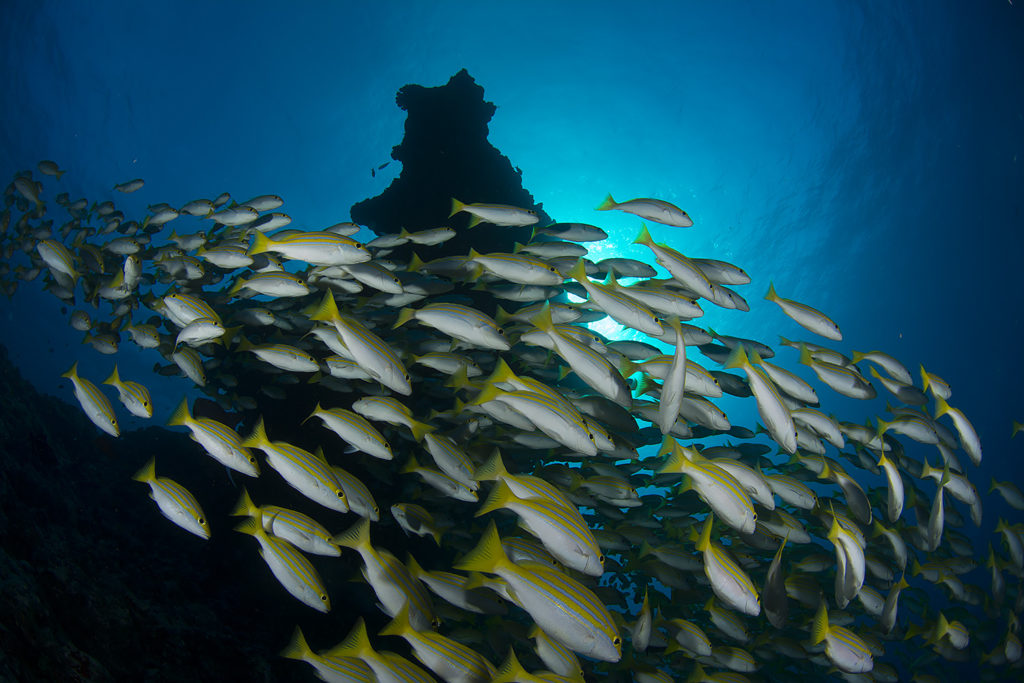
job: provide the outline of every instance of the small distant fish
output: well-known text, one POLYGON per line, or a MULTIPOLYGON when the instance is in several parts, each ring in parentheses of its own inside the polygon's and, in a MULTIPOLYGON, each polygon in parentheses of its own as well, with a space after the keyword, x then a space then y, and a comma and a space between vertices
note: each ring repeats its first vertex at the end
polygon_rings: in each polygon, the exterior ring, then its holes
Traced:
POLYGON ((59 169, 58 165, 56 162, 49 160, 39 161, 37 166, 39 171, 45 175, 56 177, 59 180, 66 171, 59 169))
POLYGON ((144 179, 139 178, 116 185, 115 185, 113 189, 123 193, 132 193, 140 189, 144 186, 144 179))

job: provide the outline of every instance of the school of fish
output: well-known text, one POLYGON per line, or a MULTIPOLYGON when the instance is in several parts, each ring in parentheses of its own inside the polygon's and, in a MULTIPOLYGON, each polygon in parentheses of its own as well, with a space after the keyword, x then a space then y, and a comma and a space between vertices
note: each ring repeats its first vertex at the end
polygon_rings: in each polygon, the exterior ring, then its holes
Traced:
MULTIPOLYGON (((226 194, 181 205, 153 204, 144 216, 127 216, 113 202, 48 196, 65 171, 45 160, 34 174, 20 172, 6 188, 0 227, 0 280, 9 297, 20 280, 44 279, 46 289, 74 309, 69 322, 96 352, 113 356, 127 339, 163 359, 162 373, 179 374, 234 416, 230 423, 195 414, 188 403, 155 407, 144 383, 122 378, 113 362, 103 390, 75 364, 65 373, 86 416, 112 438, 120 433, 114 402, 140 419, 166 415, 238 481, 237 531, 254 538, 250 562, 261 556, 282 592, 321 613, 333 609, 322 575, 343 552, 355 557, 388 625, 372 633, 363 618, 322 649, 311 647, 299 627, 281 654, 306 663, 322 681, 475 682, 618 680, 716 682, 834 676, 862 681, 939 680, 944 661, 965 662, 1004 677, 1021 670, 1018 614, 1024 609, 1024 524, 1003 520, 983 528, 982 497, 969 476, 983 458, 980 439, 943 378, 920 367, 919 380, 901 361, 879 350, 842 353, 827 345, 844 339, 836 322, 810 305, 786 298, 729 262, 683 254, 670 244, 694 220, 672 203, 643 197, 619 203, 609 195, 597 208, 636 215, 637 238, 667 275, 633 259, 587 260, 587 244, 608 238, 600 227, 580 222, 540 226, 535 212, 511 206, 453 201, 450 224, 357 242, 359 226, 345 222, 318 230, 294 229, 276 194, 238 202, 226 194), (708 306, 744 312, 762 295, 809 333, 804 341, 767 342, 722 334, 699 325, 708 306), (501 230, 506 226, 533 226, 533 239, 508 253, 448 253, 443 245, 460 230, 501 230), (307 503, 300 511, 253 498, 242 484, 266 476, 299 492, 307 503), (863 401, 875 414, 866 424, 829 412, 837 396, 863 401), (274 404, 284 400, 300 405, 306 421, 275 422, 274 404), (608 340, 587 326, 609 317, 630 333, 608 340), (390 549, 375 540, 381 529, 398 525, 408 542, 390 549), (756 408, 759 424, 739 425, 731 417, 756 408), (412 257, 392 260, 392 249, 413 244, 412 257), (977 539, 990 544, 984 568, 977 557, 977 539)), ((160 464, 149 458, 136 475, 166 519, 204 540, 218 541, 188 484, 159 476, 160 464)), ((1024 497, 1013 483, 993 481, 990 489, 1018 511, 1024 497)), ((140 178, 113 187, 117 193, 137 193, 145 184, 140 178)))

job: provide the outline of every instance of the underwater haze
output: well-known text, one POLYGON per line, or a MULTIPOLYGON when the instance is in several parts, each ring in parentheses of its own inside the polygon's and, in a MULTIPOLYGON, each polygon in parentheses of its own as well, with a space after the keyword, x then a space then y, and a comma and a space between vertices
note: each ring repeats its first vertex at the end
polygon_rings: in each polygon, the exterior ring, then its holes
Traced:
MULTIPOLYGON (((1024 3, 1003 0, 878 2, 308 2, 10 2, 5 3, 0 43, 6 87, 0 132, 0 174, 9 181, 30 170, 56 228, 69 219, 55 195, 111 202, 140 224, 158 202, 178 208, 197 198, 280 196, 293 228, 316 231, 352 219, 353 204, 382 194, 404 171, 391 149, 403 141, 407 112, 396 106, 396 93, 407 84, 438 88, 464 68, 497 109, 487 125, 489 143, 509 159, 537 206, 555 221, 600 225, 609 238, 585 244, 593 261, 621 256, 658 266, 653 248, 635 241, 644 224, 656 244, 743 267, 752 284, 736 286, 751 308, 748 314, 703 302, 704 316, 687 321, 719 336, 761 341, 818 390, 823 410, 874 431, 885 402, 898 403, 879 383, 872 407, 825 386, 779 338, 812 341, 848 355, 878 349, 905 363, 919 388, 924 368, 950 385, 949 403, 969 419, 985 450, 981 463, 959 451, 960 463, 984 501, 983 523, 974 525, 962 500, 944 495, 963 542, 957 552, 932 547, 943 561, 974 560, 962 580, 986 597, 977 605, 942 583, 960 573, 943 564, 938 580, 915 574, 913 599, 901 601, 897 636, 883 635, 860 601, 849 601, 849 621, 839 619, 838 541, 829 509, 789 509, 813 529, 814 543, 784 546, 795 557, 813 547, 829 561, 822 582, 829 617, 793 599, 783 649, 798 640, 806 650, 792 662, 761 657, 778 636, 764 617, 744 616, 751 640, 730 638, 703 609, 715 581, 707 569, 686 569, 685 599, 658 602, 660 616, 699 622, 715 644, 741 648, 759 662, 751 681, 855 671, 837 650, 838 628, 871 636, 902 681, 915 674, 1013 680, 1021 675, 1015 621, 1023 608, 1020 509, 989 488, 994 479, 1024 487, 1024 435, 1010 436, 1024 419, 1021 302, 1024 297, 1024 3), (687 212, 693 227, 670 226, 622 211, 596 210, 610 192, 617 201, 655 197, 687 212), (765 297, 770 282, 780 295, 823 312, 842 329, 842 342, 815 336, 765 297), (953 604, 947 616, 971 633, 966 649, 938 630, 938 609, 953 604), (39 173, 39 160, 54 160, 64 172, 60 179, 39 173), (113 187, 137 177, 146 184, 128 195, 113 187), (997 599, 992 574, 1006 578, 1006 597, 997 599)), ((211 620, 258 593, 262 636, 249 646, 268 661, 264 680, 313 680, 313 672, 276 657, 298 623, 320 649, 342 640, 357 617, 366 616, 375 647, 395 650, 450 681, 413 642, 377 633, 399 611, 379 596, 344 602, 360 569, 357 532, 334 539, 347 563, 344 573, 315 558, 335 605, 324 617, 287 595, 256 554, 257 541, 231 532, 230 509, 243 487, 278 477, 263 460, 259 481, 204 459, 221 501, 206 508, 214 534, 205 542, 169 525, 131 476, 152 454, 99 444, 99 433, 89 424, 90 440, 74 447, 74 458, 126 457, 107 477, 146 517, 148 545, 170 542, 185 566, 152 574, 188 581, 188 562, 247 567, 241 578, 206 572, 202 590, 231 590, 211 603, 211 620), (194 547, 230 537, 232 554, 211 560, 194 547)), ((169 421, 184 395, 192 402, 206 395, 154 350, 139 348, 122 332, 116 356, 98 353, 68 321, 76 307, 109 322, 112 305, 62 301, 44 287, 48 274, 19 279, 30 259, 19 247, 9 254, 0 304, 0 340, 12 365, 36 390, 78 406, 68 368, 100 384, 113 368, 151 390, 153 419, 134 417, 110 396, 124 435, 169 421)), ((412 492, 397 446, 393 472, 383 475, 376 460, 355 468, 382 502, 373 529, 403 563, 409 551, 429 570, 498 572, 462 559, 484 546, 492 516, 504 538, 515 531, 507 512, 473 521, 477 504, 441 498, 426 485, 412 492), (464 505, 465 534, 439 545, 401 531, 386 510, 403 495, 437 511, 464 505)), ((697 669, 723 672, 727 656, 662 653, 678 628, 656 620, 650 647, 637 648, 633 626, 645 591, 672 594, 663 574, 639 581, 641 546, 657 546, 632 516, 615 554, 626 569, 598 581, 584 572, 570 573, 607 603, 613 585, 624 596, 610 628, 622 633, 620 660, 577 647, 587 679, 638 680, 687 680, 697 669)), ((463 642, 497 668, 511 647, 530 670, 555 668, 525 637, 526 627, 552 618, 510 604, 507 615, 469 624, 440 611, 441 634, 463 642)), ((645 505, 602 497, 596 484, 572 487, 591 527, 612 533, 627 508, 655 517, 647 497, 671 491, 658 465, 626 470, 645 505)), ((910 494, 899 526, 908 535, 934 532, 936 488, 944 460, 934 448, 907 440, 917 470, 902 475, 910 494), (924 461, 939 472, 919 476, 924 461)), ((473 400, 415 372, 410 395, 377 381, 364 393, 408 399, 416 419, 470 440, 459 417, 429 415, 473 400)), ((165 662, 110 663, 97 645, 88 680, 175 680, 206 676, 199 655, 177 670, 165 662)), ((868 440, 842 453, 886 525, 886 478, 869 466, 880 459, 868 440)), ((660 530, 656 540, 686 548, 690 560, 716 553, 700 540, 711 492, 680 493, 695 516, 676 537, 660 530)), ((314 404, 272 409, 274 395, 227 407, 252 434, 257 412, 285 415, 295 431, 314 404)), ((366 313, 380 335, 413 354, 412 327, 443 337, 421 320, 390 330, 400 307, 366 313)), ((781 536, 737 553, 760 591, 781 536)), ((763 398, 726 397, 722 405, 734 425, 765 424, 763 398)), ((351 527, 360 516, 329 511, 288 492, 286 502, 327 520, 332 534, 351 527)), ((604 318, 588 325, 609 340, 651 341, 640 331, 604 318)), ((32 205, 12 184, 6 194, 11 236, 32 205)), ((759 434, 751 440, 773 448, 757 465, 790 472, 777 438, 759 434)), ((808 467, 818 498, 850 504, 848 487, 819 481, 808 467)), ((6 552, 32 566, 32 540, 21 533, 6 552)), ((735 537, 724 545, 736 552, 744 542, 716 510, 714 534, 735 537)), ((662 441, 613 437, 654 458, 662 441)), ((492 509, 515 506, 486 484, 478 495, 492 509)), ((508 437, 504 432, 468 458, 478 467, 508 437)), ((393 443, 414 449, 408 430, 392 421, 393 443)), ((874 581, 883 600, 902 571, 891 562, 891 581, 874 581)), ((738 442, 735 432, 708 430, 714 445, 738 442)), ((385 680, 374 664, 347 680, 385 680)), ((689 357, 712 371, 724 369, 691 347, 689 357)), ((189 467, 176 463, 173 478, 190 489, 189 467)), ((959 421, 944 417, 946 432, 967 441, 959 421)), ((34 670, 7 654, 8 675, 34 670)), ((320 292, 288 312, 307 317, 320 292)), ((182 460, 202 458, 200 445, 187 443, 182 460)), ((270 439, 300 438, 276 429, 266 413, 270 439)), ((354 237, 364 244, 377 236, 364 225, 354 237)), ((938 419, 933 387, 924 414, 938 419)), ((484 304, 467 286, 460 303, 484 304)), ((260 504, 274 503, 271 485, 262 486, 260 504)), ((227 317, 229 302, 211 300, 209 304, 227 317)), ((482 236, 507 229, 484 221, 482 236)), ((569 492, 569 474, 549 477, 569 492)), ((506 203, 499 198, 458 197, 465 201, 506 203)), ((132 323, 162 314, 151 306, 132 323)), ((210 228, 189 217, 187 232, 210 228)), ((171 292, 158 276, 152 294, 171 292)), ((167 245, 171 224, 152 245, 167 245)), ((335 438, 316 425, 322 445, 335 438)), ((327 459, 349 467, 341 451, 327 459)), ((660 352, 674 353, 671 333, 660 352)))

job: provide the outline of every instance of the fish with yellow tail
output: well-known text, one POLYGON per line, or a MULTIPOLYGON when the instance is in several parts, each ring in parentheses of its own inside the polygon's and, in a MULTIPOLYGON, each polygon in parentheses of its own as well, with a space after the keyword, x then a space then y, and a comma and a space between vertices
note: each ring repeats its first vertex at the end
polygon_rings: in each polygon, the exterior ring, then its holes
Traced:
POLYGON ((111 404, 105 395, 90 380, 80 377, 77 372, 78 364, 76 361, 69 370, 61 375, 61 377, 70 379, 74 387, 75 396, 86 415, 95 425, 108 434, 115 437, 119 436, 119 426, 111 404))
POLYGON ((205 539, 210 538, 210 528, 201 507, 195 497, 185 488, 169 478, 156 476, 155 458, 151 458, 140 470, 133 475, 134 480, 149 485, 151 498, 155 501, 162 515, 173 523, 191 533, 205 539))

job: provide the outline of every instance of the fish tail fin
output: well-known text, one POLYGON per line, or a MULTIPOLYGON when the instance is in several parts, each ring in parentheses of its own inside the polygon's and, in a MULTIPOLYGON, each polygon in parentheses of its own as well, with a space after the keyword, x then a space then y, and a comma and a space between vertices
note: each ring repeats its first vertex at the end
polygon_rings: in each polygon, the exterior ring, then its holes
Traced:
POLYGON ((337 645, 323 654, 330 657, 342 656, 357 657, 369 655, 375 653, 369 641, 364 619, 360 617, 355 624, 346 638, 337 645))
POLYGON ((362 518, 347 530, 332 537, 331 541, 336 545, 356 550, 363 549, 367 549, 371 547, 370 534, 370 520, 366 518, 362 518))
POLYGON ((750 364, 750 361, 747 355, 745 346, 740 344, 731 352, 723 367, 727 369, 742 368, 750 364))
POLYGON ((472 228, 478 225, 483 222, 483 219, 479 216, 471 214, 471 216, 467 225, 467 228, 472 228))
POLYGON ((101 383, 107 385, 112 385, 116 386, 122 384, 121 380, 119 376, 118 369, 116 363, 115 364, 114 369, 109 377, 101 383))
POLYGON ((395 322, 393 324, 391 329, 396 329, 406 323, 414 317, 416 310, 410 307, 405 307, 400 310, 395 322))
POLYGON ((636 238, 634 239, 633 244, 641 244, 649 246, 653 245, 654 243, 646 224, 642 224, 641 229, 636 238))
POLYGON ((412 420, 410 425, 410 429, 414 438, 417 442, 421 442, 425 436, 427 434, 435 431, 437 429, 433 425, 423 422, 412 420))
POLYGON ((685 474, 689 469, 690 462, 682 448, 678 447, 672 437, 666 437, 663 443, 663 451, 669 453, 669 456, 658 473, 666 473, 685 474), (664 451, 664 444, 668 443, 671 438, 671 445, 668 451, 664 451))
POLYGON ((486 384, 503 383, 507 383, 514 382, 518 377, 504 359, 499 356, 495 365, 495 369, 487 380, 486 384))
POLYGON ((465 209, 466 204, 453 197, 451 201, 451 211, 449 215, 449 218, 462 211, 465 209))
POLYGON ((305 638, 300 628, 296 627, 292 637, 287 646, 280 652, 280 656, 291 659, 303 661, 311 659, 314 655, 305 638))
POLYGON ((538 328, 545 332, 554 332, 554 325, 551 314, 549 301, 545 301, 538 313, 530 318, 530 322, 538 328))
POLYGON ((135 473, 132 477, 133 480, 145 483, 156 480, 155 465, 155 457, 151 457, 144 466, 135 473))
POLYGON ((775 290, 772 282, 770 282, 768 291, 764 297, 765 299, 773 302, 777 302, 780 298, 777 294, 775 290))
POLYGON ((78 362, 76 361, 70 369, 61 375, 62 378, 68 378, 73 380, 78 378, 77 370, 78 362))
POLYGON ((685 683, 699 683, 708 679, 708 675, 700 663, 697 663, 694 669, 689 676, 685 679, 685 683))
POLYGON ((824 641, 828 633, 829 627, 827 609, 824 600, 821 601, 812 624, 811 643, 815 645, 824 641))
POLYGON ((399 473, 404 474, 414 473, 418 469, 421 467, 414 455, 410 453, 409 457, 405 464, 400 468, 399 473))
POLYGON ((241 495, 233 510, 228 514, 231 516, 253 516, 259 509, 253 502, 246 489, 243 487, 241 495))
POLYGON ((454 568, 460 571, 476 571, 492 574, 503 567, 507 567, 510 563, 501 544, 501 540, 493 520, 487 528, 476 546, 454 564, 454 568))
POLYGON ((477 467, 474 473, 474 479, 478 481, 495 480, 509 474, 504 465, 499 449, 495 448, 491 456, 484 463, 477 467))
POLYGON ((407 271, 411 273, 416 273, 420 271, 423 267, 424 263, 420 257, 414 252, 413 252, 410 258, 409 263, 407 267, 407 271))
POLYGON ((487 384, 483 390, 471 401, 467 405, 472 406, 483 405, 498 398, 503 392, 498 387, 493 384, 487 384))
POLYGON ((567 275, 581 283, 590 282, 586 272, 585 264, 583 259, 579 258, 574 266, 569 271, 567 275))
POLYGON ((610 193, 606 197, 595 209, 599 211, 605 211, 614 209, 617 205, 617 204, 610 193))
POLYGON ((264 233, 258 230, 254 234, 253 243, 247 251, 247 255, 254 255, 264 253, 270 250, 273 245, 273 241, 264 233))
POLYGON ((474 515, 478 517, 495 510, 503 508, 510 502, 513 502, 518 499, 505 482, 499 479, 493 487, 488 497, 474 515))
POLYGON ((241 533, 259 538, 266 538, 266 532, 263 526, 263 517, 261 512, 257 508, 251 516, 234 527, 234 530, 241 533))
POLYGON ((813 366, 813 359, 812 355, 810 351, 805 344, 801 343, 799 347, 800 349, 800 353, 799 362, 804 365, 813 366))
POLYGON ((167 423, 168 426, 183 426, 188 425, 192 418, 191 414, 189 410, 188 401, 187 397, 184 397, 179 405, 170 418, 167 423))
POLYGON ((252 433, 242 442, 243 446, 249 448, 261 448, 270 444, 270 442, 265 427, 263 416, 261 415, 253 429, 252 433))
POLYGON ((936 419, 947 413, 951 412, 951 407, 945 399, 940 396, 936 395, 935 398, 936 402, 936 406, 935 417, 936 419))
POLYGON ((245 278, 238 277, 232 285, 228 290, 227 293, 229 296, 233 296, 237 294, 244 286, 246 282, 245 278))
POLYGON ((308 317, 314 321, 322 321, 331 322, 337 319, 340 315, 332 293, 328 290, 319 304, 308 317))
POLYGON ((409 602, 407 600, 393 619, 378 632, 378 635, 392 635, 401 636, 415 632, 409 620, 409 602))
POLYGON ((306 424, 304 423, 321 413, 324 412, 321 403, 317 402, 316 406, 312 412, 303 420, 301 424, 306 424))
POLYGON ((513 648, 510 647, 508 655, 504 661, 498 666, 496 675, 491 679, 493 683, 510 683, 521 680, 529 680, 528 673, 517 659, 513 648))
POLYGON ((697 541, 696 547, 699 552, 707 551, 710 547, 710 541, 713 524, 713 513, 708 513, 708 514, 701 532, 700 536, 697 541))

